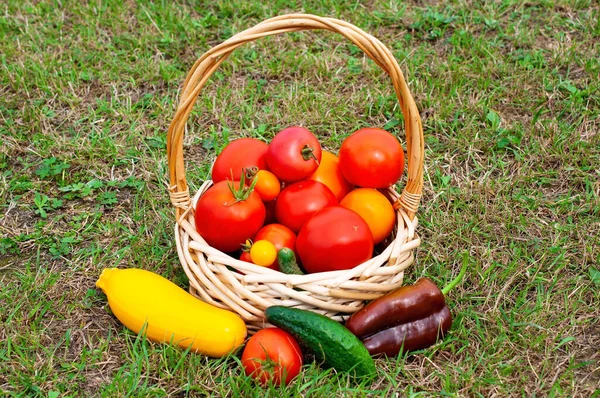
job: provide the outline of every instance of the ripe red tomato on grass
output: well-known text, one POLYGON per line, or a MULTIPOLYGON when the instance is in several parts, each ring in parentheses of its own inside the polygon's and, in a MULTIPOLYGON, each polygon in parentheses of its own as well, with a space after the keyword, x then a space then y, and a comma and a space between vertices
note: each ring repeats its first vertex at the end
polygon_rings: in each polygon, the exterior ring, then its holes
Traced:
POLYGON ((295 126, 284 129, 274 136, 269 146, 267 153, 267 160, 270 171, 278 177, 280 181, 289 182, 299 181, 308 178, 318 167, 321 157, 321 147, 317 138, 308 130, 302 127, 295 126))
POLYGON ((339 154, 340 166, 344 177, 352 184, 365 188, 386 188, 396 183, 400 178, 404 169, 404 153, 401 145, 397 138, 387 131, 376 128, 361 128, 343 141, 339 154))
POLYGON ((283 383, 288 384, 298 375, 302 366, 302 353, 298 343, 293 336, 281 329, 277 328, 267 328, 259 331, 250 338, 244 349, 242 356, 242 363, 246 375, 254 378, 263 385, 271 381, 276 385, 283 383))
POLYGON ((312 216, 303 226, 298 235, 296 243, 297 251, 303 266, 308 273, 322 272, 349 269, 370 259, 373 251, 373 238, 368 224, 354 211, 338 206, 334 206, 323 209, 312 216))
POLYGON ((245 186, 244 181, 221 181, 209 188, 199 199, 196 205, 195 214, 196 230, 207 242, 210 246, 225 252, 233 252, 239 250, 246 240, 252 238, 263 225, 266 213, 264 205, 259 195, 250 187, 245 186))
POLYGON ((212 181, 215 183, 225 180, 239 181, 243 170, 247 168, 256 167, 261 170, 268 170, 268 166, 266 157, 268 146, 265 142, 252 138, 241 138, 230 142, 217 157, 212 169, 212 181))
POLYGON ((282 190, 277 199, 275 207, 275 213, 277 221, 297 233, 305 222, 315 213, 324 208, 337 205, 338 203, 336 197, 327 186, 319 182, 311 180, 306 180, 291 184, 282 190))

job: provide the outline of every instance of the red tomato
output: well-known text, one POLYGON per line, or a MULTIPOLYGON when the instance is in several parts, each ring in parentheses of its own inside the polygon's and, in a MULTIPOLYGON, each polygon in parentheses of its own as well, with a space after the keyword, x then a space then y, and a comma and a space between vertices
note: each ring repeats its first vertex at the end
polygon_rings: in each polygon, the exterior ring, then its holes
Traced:
POLYGON ((283 383, 287 384, 298 375, 302 366, 302 353, 298 343, 293 336, 281 329, 277 328, 267 328, 259 331, 250 338, 244 349, 242 356, 242 363, 246 375, 252 377, 263 385, 265 385, 270 381, 277 385, 283 383))
POLYGON ((252 238, 263 225, 266 213, 264 205, 258 194, 239 182, 222 181, 217 183, 206 191, 199 199, 196 206, 195 215, 196 230, 212 247, 225 252, 231 252, 239 250, 246 240, 252 238))
POLYGON ((274 244, 277 251, 278 251, 285 247, 295 250, 296 234, 290 229, 284 225, 280 224, 271 224, 265 226, 259 230, 254 239, 255 241, 262 240, 267 240, 274 244))
POLYGON ((297 233, 305 222, 316 212, 324 208, 337 205, 338 203, 335 196, 328 187, 319 182, 311 180, 306 180, 291 184, 282 190, 276 202, 275 212, 278 222, 286 226, 296 233, 297 233))
POLYGON ((342 173, 339 163, 339 158, 334 154, 326 151, 322 151, 322 158, 318 168, 309 178, 309 179, 321 182, 331 189, 339 202, 346 194, 352 190, 353 186, 345 178, 342 173))
POLYGON ((396 183, 402 175, 404 168, 404 152, 398 139, 388 132, 377 128, 364 128, 357 131, 343 141, 339 156, 341 169, 344 176, 350 183, 366 188, 386 188, 396 183))
POLYGON ((338 206, 334 206, 322 210, 313 215, 304 225, 298 235, 296 245, 299 256, 303 266, 308 273, 350 269, 370 259, 373 251, 373 238, 368 224, 354 211, 338 206))
POLYGON ((267 161, 270 171, 278 177, 280 181, 291 182, 307 179, 318 167, 321 157, 321 148, 318 140, 308 129, 301 127, 289 127, 276 134, 272 140, 267 151, 267 161))
POLYGON ((228 144, 217 157, 212 169, 212 179, 213 183, 219 182, 225 180, 231 180, 231 173, 233 173, 233 180, 239 182, 243 169, 247 168, 256 167, 262 170, 268 170, 268 166, 266 157, 268 146, 265 142, 252 138, 243 138, 232 141, 228 144))

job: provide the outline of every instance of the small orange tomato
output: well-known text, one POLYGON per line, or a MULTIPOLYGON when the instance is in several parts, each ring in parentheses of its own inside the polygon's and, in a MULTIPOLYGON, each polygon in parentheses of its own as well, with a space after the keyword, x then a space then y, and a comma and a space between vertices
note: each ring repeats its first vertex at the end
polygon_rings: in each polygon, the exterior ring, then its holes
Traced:
POLYGON ((396 214, 390 201, 380 192, 376 189, 366 188, 359 188, 351 192, 344 197, 340 203, 341 206, 357 212, 367 223, 372 233, 374 243, 376 244, 384 240, 393 230, 396 219, 396 214))
POLYGON ((344 177, 339 164, 339 159, 335 154, 326 151, 322 151, 321 161, 318 168, 308 179, 320 182, 327 186, 334 194, 339 203, 346 194, 352 190, 353 186, 344 177))
POLYGON ((251 185, 255 177, 256 183, 254 189, 261 198, 263 202, 269 202, 275 199, 279 195, 281 188, 281 184, 278 178, 272 173, 266 170, 257 170, 250 169, 246 171, 247 175, 247 185, 251 185))

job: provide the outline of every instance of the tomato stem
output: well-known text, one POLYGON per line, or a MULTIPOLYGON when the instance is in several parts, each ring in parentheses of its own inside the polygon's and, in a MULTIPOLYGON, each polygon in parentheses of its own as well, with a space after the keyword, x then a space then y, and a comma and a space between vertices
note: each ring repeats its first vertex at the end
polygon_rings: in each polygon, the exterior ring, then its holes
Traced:
POLYGON ((249 252, 253 244, 252 240, 251 239, 247 239, 245 243, 241 244, 242 248, 241 250, 244 252, 249 252))
POLYGON ((303 159, 306 161, 313 159, 319 164, 319 160, 317 158, 314 153, 314 148, 306 144, 301 151, 303 159))
POLYGON ((244 168, 244 170, 243 171, 247 180, 251 180, 255 177, 259 170, 258 167, 254 166, 248 168, 244 168))
POLYGON ((231 203, 225 203, 224 206, 231 206, 248 199, 251 193, 252 193, 257 182, 257 177, 254 177, 250 186, 245 186, 245 174, 246 173, 242 172, 239 183, 239 187, 237 190, 235 187, 235 181, 232 180, 228 182, 228 186, 235 200, 231 203))

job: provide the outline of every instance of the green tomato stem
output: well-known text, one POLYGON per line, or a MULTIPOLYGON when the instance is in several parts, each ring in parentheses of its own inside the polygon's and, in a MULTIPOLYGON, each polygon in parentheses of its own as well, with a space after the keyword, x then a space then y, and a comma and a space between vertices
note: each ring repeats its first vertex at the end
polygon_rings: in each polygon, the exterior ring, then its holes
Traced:
POLYGON ((231 203, 224 204, 226 206, 231 206, 237 203, 242 202, 248 199, 251 193, 252 193, 257 182, 257 177, 254 177, 250 186, 245 186, 245 174, 246 173, 242 172, 239 183, 239 187, 237 190, 235 187, 235 181, 232 180, 228 182, 228 186, 235 200, 231 203))
POLYGON ((314 148, 309 146, 310 145, 306 144, 301 151, 303 159, 306 161, 313 159, 319 164, 319 160, 317 158, 314 153, 314 148))

